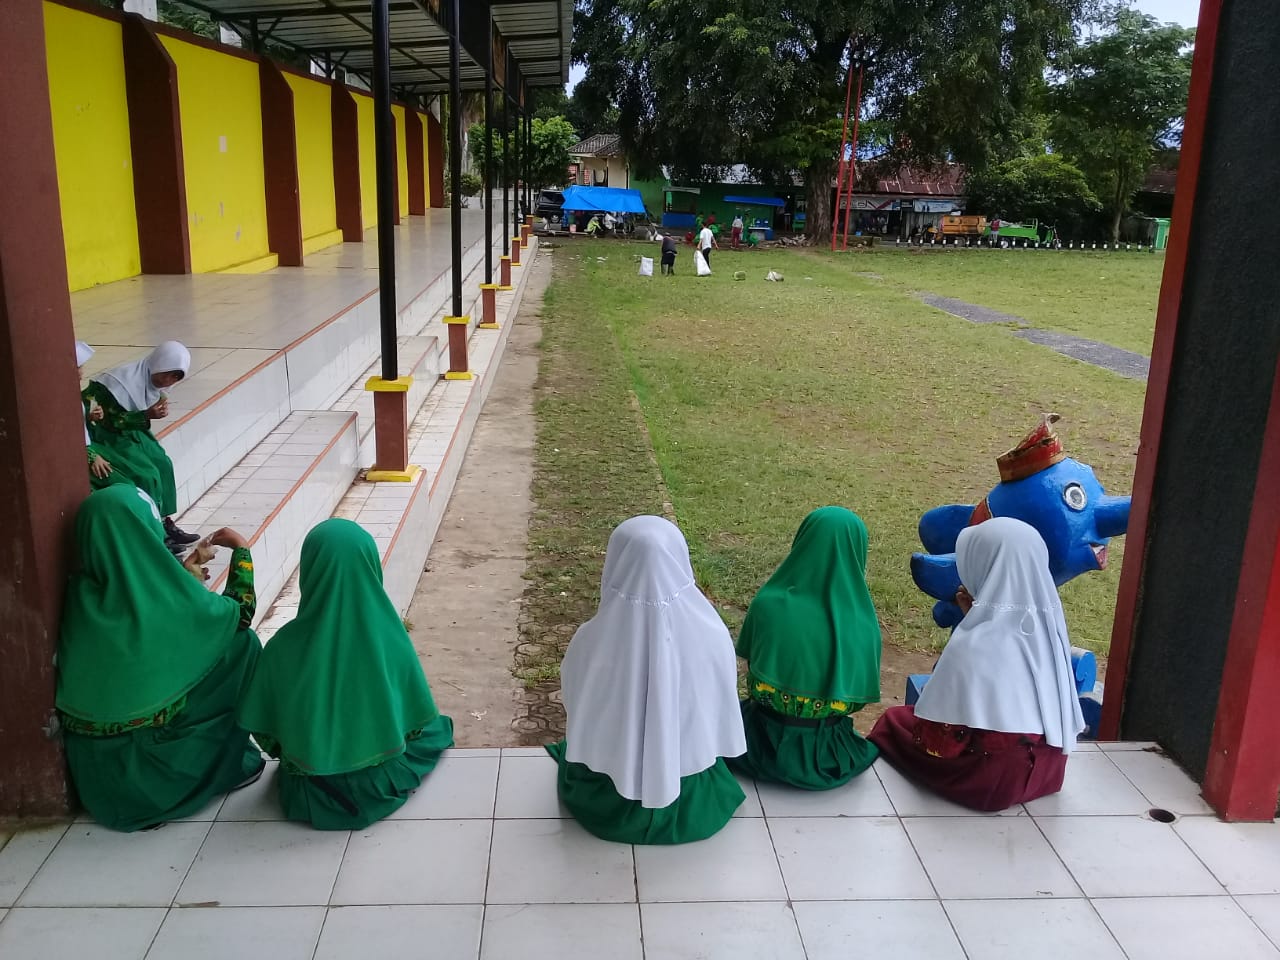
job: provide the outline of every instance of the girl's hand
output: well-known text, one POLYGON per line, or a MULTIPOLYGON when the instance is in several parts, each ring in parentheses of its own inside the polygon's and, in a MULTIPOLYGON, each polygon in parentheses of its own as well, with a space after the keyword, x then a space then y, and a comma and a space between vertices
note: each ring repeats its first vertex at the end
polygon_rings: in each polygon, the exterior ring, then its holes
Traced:
POLYGON ((955 602, 960 608, 963 614, 967 615, 973 607, 974 599, 964 586, 961 586, 955 596, 955 602))
POLYGON ((150 419, 162 419, 168 416, 168 401, 167 397, 163 397, 146 411, 150 419))
POLYGON ((210 545, 234 549, 247 549, 249 545, 247 540, 240 534, 231 528, 225 527, 220 529, 208 538, 210 545))
POLYGON ((101 479, 105 479, 111 475, 113 471, 112 465, 103 457, 99 455, 90 463, 90 469, 95 478, 101 479))
POLYGON ((103 421, 105 414, 102 408, 95 403, 90 406, 88 414, 89 420, 96 422, 103 421))

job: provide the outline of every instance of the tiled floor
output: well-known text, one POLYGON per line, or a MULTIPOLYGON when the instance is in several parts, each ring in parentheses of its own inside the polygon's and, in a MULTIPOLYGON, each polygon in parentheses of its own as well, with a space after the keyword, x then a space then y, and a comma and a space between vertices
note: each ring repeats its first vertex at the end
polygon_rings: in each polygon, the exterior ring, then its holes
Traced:
POLYGON ((705 842, 677 847, 634 847, 598 841, 567 816, 555 796, 555 764, 538 749, 451 751, 397 815, 362 832, 324 833, 279 820, 271 775, 189 820, 145 834, 117 835, 85 821, 19 832, 0 851, 0 957, 9 960, 85 957, 130 960, 337 960, 370 958, 617 960, 843 960, 851 956, 938 960, 1280 959, 1280 825, 1226 825, 1197 809, 1166 825, 1145 815, 1157 802, 1195 808, 1196 786, 1161 754, 1128 745, 1087 746, 1071 759, 1063 793, 998 816, 975 815, 918 791, 882 763, 839 791, 809 794, 746 783, 748 799, 725 830, 705 842))

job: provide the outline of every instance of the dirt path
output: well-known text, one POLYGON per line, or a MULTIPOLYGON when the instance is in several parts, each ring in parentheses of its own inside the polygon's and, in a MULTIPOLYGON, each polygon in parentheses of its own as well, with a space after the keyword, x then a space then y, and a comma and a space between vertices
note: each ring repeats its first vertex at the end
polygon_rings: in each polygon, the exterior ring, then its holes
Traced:
POLYGON ((481 415, 426 568, 409 609, 412 636, 439 708, 454 719, 456 744, 460 747, 516 746, 522 743, 511 722, 523 708, 522 689, 511 674, 524 579, 536 423, 533 406, 533 388, 538 374, 541 299, 551 276, 550 256, 540 256, 529 268, 528 285, 494 384, 481 415))

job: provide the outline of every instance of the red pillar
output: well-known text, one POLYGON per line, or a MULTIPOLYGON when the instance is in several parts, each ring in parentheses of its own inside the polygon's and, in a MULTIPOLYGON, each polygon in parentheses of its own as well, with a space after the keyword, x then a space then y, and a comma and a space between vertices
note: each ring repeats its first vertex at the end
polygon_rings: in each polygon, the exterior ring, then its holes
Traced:
POLYGON ((471 380, 475 375, 469 370, 468 347, 468 331, 470 320, 469 316, 445 316, 444 321, 448 328, 448 343, 449 367, 444 376, 444 380, 471 380))
POLYGON ((9 0, 0 37, 0 219, 0 526, 5 540, 0 555, 0 758, 0 816, 49 816, 67 812, 69 787, 60 747, 44 733, 54 716, 55 679, 53 661, 58 639, 63 588, 70 565, 69 530, 76 508, 89 490, 73 350, 74 336, 64 255, 45 54, 42 3, 38 0, 9 0))
POLYGON ((500 288, 498 284, 487 283, 480 285, 482 296, 482 320, 478 325, 478 329, 500 329, 496 316, 496 291, 500 288))
POLYGON ((424 154, 424 131, 421 117, 415 109, 406 106, 405 113, 406 139, 406 156, 408 175, 409 203, 409 214, 419 216, 426 215, 426 192, 424 154))
POLYGON ((265 189, 269 250, 277 255, 281 266, 301 266, 303 262, 303 244, 299 193, 295 120, 292 89, 276 64, 263 57, 259 62, 265 189))
POLYGON ((521 253, 522 239, 519 234, 511 239, 511 265, 516 267, 521 266, 521 253))
POLYGON ((426 123, 428 172, 430 190, 430 206, 437 208, 444 208, 444 154, 443 150, 444 136, 440 123, 431 113, 425 114, 426 123))
POLYGON ((500 258, 500 282, 499 289, 508 290, 512 289, 511 274, 511 256, 505 255, 500 258))
POLYGON ((358 121, 356 103, 344 85, 335 82, 332 87, 332 125, 336 212, 337 226, 342 233, 344 242, 362 242, 364 234, 361 199, 358 121))

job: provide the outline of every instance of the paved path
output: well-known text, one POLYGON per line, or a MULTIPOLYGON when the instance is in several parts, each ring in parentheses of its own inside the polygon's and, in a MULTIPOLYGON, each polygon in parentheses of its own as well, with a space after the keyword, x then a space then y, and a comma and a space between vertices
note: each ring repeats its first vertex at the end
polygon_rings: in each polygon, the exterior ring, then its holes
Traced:
POLYGON ((1140 354, 1125 350, 1097 341, 1066 334, 1038 329, 1032 326, 1023 318, 954 298, 923 293, 918 295, 923 302, 947 313, 979 324, 1008 324, 1015 327, 1014 335, 1028 341, 1046 346, 1064 355, 1108 370, 1126 378, 1146 380, 1149 370, 1149 358, 1140 354))

